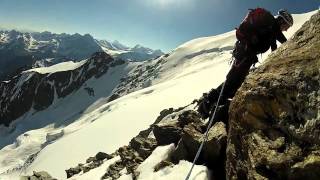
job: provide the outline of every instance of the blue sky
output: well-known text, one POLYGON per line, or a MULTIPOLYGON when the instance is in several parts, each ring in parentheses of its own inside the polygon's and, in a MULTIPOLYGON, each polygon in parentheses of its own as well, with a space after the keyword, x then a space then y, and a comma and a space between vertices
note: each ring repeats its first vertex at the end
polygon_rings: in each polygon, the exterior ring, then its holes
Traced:
POLYGON ((124 44, 131 46, 139 44, 156 49, 161 49, 165 51, 169 51, 181 44, 194 38, 219 34, 229 31, 237 27, 247 12, 248 8, 260 7, 264 7, 269 10, 274 14, 281 8, 286 8, 292 13, 302 13, 317 9, 320 4, 320 0, 0 0, 0 27, 24 29, 39 31, 46 30, 59 33, 63 32, 70 33, 78 33, 82 34, 89 33, 99 39, 118 40, 124 44))

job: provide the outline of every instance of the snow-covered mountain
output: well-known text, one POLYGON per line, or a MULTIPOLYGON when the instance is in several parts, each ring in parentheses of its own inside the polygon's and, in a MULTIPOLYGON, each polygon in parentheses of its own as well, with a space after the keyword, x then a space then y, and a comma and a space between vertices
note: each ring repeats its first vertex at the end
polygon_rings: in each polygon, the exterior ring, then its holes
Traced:
POLYGON ((11 77, 17 74, 23 70, 29 69, 32 67, 41 67, 53 65, 58 63, 72 60, 76 62, 88 58, 94 53, 104 51, 113 56, 119 58, 126 60, 141 61, 157 57, 164 54, 159 50, 152 50, 148 48, 130 48, 123 45, 117 41, 111 42, 103 40, 96 40, 90 34, 81 35, 77 33, 72 35, 63 33, 61 34, 57 34, 49 32, 30 32, 32 33, 24 32, 20 32, 13 30, 9 31, 0 31, 0 80, 7 76, 11 77))
POLYGON ((107 48, 107 50, 112 50, 116 51, 127 50, 131 48, 129 47, 128 47, 122 44, 118 41, 116 40, 112 42, 110 42, 106 40, 98 40, 98 44, 99 42, 101 46, 107 48))
POLYGON ((161 50, 153 50, 149 48, 141 46, 142 45, 137 45, 132 48, 126 46, 117 41, 109 42, 105 40, 97 40, 98 44, 103 48, 103 50, 109 54, 118 59, 122 59, 136 61, 142 61, 150 59, 156 58, 164 54, 161 50))
POLYGON ((0 68, 0 77, 13 74, 13 75, 18 74, 22 70, 29 69, 34 66, 46 66, 55 64, 60 62, 73 60, 75 61, 79 61, 89 57, 95 52, 103 51, 102 49, 95 41, 93 37, 88 34, 84 35, 76 34, 71 35, 65 34, 53 34, 49 32, 35 33, 24 33, 13 30, 11 31, 0 31, 0 68))
MULTIPOLYGON (((62 64, 51 67, 44 67, 25 71, 15 79, 4 82, 0 85, 1 100, 0 104, 1 109, 10 107, 10 102, 17 98, 23 101, 32 102, 25 111, 15 117, 10 116, 10 127, 0 126, 0 179, 17 179, 19 175, 30 174, 34 171, 46 170, 54 177, 61 179, 66 179, 65 170, 78 164, 100 151, 111 153, 126 144, 142 130, 147 129, 157 118, 163 109, 184 107, 210 89, 219 85, 224 79, 229 67, 228 63, 235 40, 235 31, 216 36, 200 38, 189 41, 174 49, 171 53, 152 60, 141 62, 126 62, 110 66, 117 61, 104 54, 102 59, 93 57, 77 63, 62 64), (28 97, 21 94, 24 86, 26 93, 31 93, 35 99, 40 98, 35 94, 42 94, 49 89, 54 98, 39 109, 35 100, 22 100, 28 97), (67 90, 74 81, 80 77, 81 81, 76 81, 76 87, 71 90, 67 90), (34 76, 41 76, 39 80, 29 81, 34 76), (101 67, 93 62, 105 63, 105 67, 101 67), (67 91, 63 96, 57 94, 67 91), (11 93, 9 98, 7 93, 11 93), (31 86, 34 82, 35 86, 31 86)), ((168 146, 158 147, 138 168, 140 179, 180 179, 185 177, 191 165, 189 161, 181 161, 180 163, 157 172, 153 172, 154 165, 165 159, 174 148, 173 144, 168 146)), ((73 179, 100 179, 111 164, 121 158, 118 156, 105 162, 98 168, 78 175, 73 179)), ((295 24, 285 35, 291 37, 314 12, 294 16, 295 24)), ((208 179, 210 172, 206 166, 196 165, 191 178, 208 179)), ((123 171, 120 179, 131 179, 131 175, 123 171)), ((7 121, 1 119, 2 124, 7 121)), ((263 60, 268 53, 262 56, 263 60)), ((13 107, 10 111, 17 110, 13 107)), ((2 111, 3 114, 10 113, 2 111)), ((186 107, 191 109, 195 107, 186 107)))

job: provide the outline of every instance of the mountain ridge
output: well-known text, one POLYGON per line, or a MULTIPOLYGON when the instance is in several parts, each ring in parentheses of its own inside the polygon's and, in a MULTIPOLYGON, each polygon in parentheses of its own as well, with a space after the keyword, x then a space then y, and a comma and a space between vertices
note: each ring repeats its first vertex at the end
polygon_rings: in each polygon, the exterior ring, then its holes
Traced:
POLYGON ((79 61, 90 57, 93 53, 104 51, 118 59, 137 61, 141 61, 158 57, 164 54, 161 50, 152 50, 148 48, 142 47, 140 49, 130 48, 118 42, 119 41, 110 42, 103 40, 98 40, 94 38, 89 34, 82 35, 77 33, 71 35, 65 33, 57 34, 46 31, 42 32, 21 32, 14 30, 9 31, 0 31, 0 68, 0 79, 5 80, 16 75, 23 70, 29 69, 33 67, 39 67, 48 66, 67 61, 79 61))

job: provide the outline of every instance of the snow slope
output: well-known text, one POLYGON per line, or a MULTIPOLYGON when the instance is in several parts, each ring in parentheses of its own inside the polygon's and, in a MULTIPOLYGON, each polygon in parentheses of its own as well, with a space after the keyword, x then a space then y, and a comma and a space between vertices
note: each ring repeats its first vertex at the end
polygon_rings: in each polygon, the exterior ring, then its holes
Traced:
MULTIPOLYGON (((230 67, 228 63, 235 40, 234 31, 232 31, 221 35, 196 39, 185 43, 174 50, 165 59, 159 70, 159 75, 150 84, 151 86, 134 92, 108 103, 103 98, 104 85, 108 83, 97 79, 91 79, 87 84, 94 88, 101 89, 101 98, 96 100, 92 105, 71 116, 68 112, 74 112, 83 103, 81 99, 85 99, 85 93, 83 89, 57 102, 47 110, 34 114, 30 112, 22 119, 17 121, 15 129, 7 129, 2 127, 0 134, 0 179, 16 179, 19 174, 30 174, 34 171, 45 170, 58 179, 66 179, 65 170, 74 166, 100 151, 111 153, 121 146, 128 144, 130 139, 154 122, 160 111, 166 108, 184 106, 200 96, 205 92, 221 83, 230 67), (20 131, 26 126, 33 126, 27 131, 20 131), (31 161, 26 164, 27 159, 31 161), (67 119, 65 115, 70 115, 67 119), (19 167, 15 170, 9 170, 19 167)), ((139 168, 143 171, 140 179, 164 179, 177 178, 177 172, 186 174, 191 163, 182 160, 178 165, 166 168, 162 171, 152 174, 148 168, 148 164, 141 164, 139 168)), ((315 11, 300 15, 294 15, 295 26, 285 33, 289 38, 315 11)), ((170 151, 170 146, 155 150, 163 155, 151 155, 144 163, 150 163, 158 161, 160 157, 164 157, 166 152, 170 151)), ((205 173, 196 179, 206 179, 208 173, 206 167, 196 166, 197 171, 205 173)), ((85 176, 99 178, 104 174, 83 174, 81 178, 86 180, 85 176)), ((116 69, 108 75, 119 73, 116 69)), ((130 178, 124 175, 123 179, 130 178)), ((266 58, 265 54, 262 59, 266 58)))
POLYGON ((59 71, 64 71, 73 70, 83 65, 86 61, 87 60, 83 60, 79 62, 68 61, 57 64, 48 67, 44 67, 34 68, 26 71, 24 72, 29 72, 34 71, 42 74, 53 73, 59 71))

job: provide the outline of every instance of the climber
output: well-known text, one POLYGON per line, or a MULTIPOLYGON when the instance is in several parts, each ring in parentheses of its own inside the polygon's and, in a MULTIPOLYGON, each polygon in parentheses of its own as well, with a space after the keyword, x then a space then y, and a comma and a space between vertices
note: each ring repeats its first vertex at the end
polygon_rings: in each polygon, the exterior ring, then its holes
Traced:
POLYGON ((226 81, 216 88, 211 90, 208 94, 205 93, 198 103, 198 111, 204 119, 209 117, 211 111, 217 100, 224 83, 224 89, 220 98, 220 104, 224 104, 228 99, 233 97, 249 72, 251 66, 258 62, 257 54, 265 53, 270 47, 273 52, 277 47, 276 40, 283 44, 287 40, 282 31, 287 31, 293 24, 293 18, 287 11, 282 9, 278 11, 278 15, 275 17, 268 11, 262 8, 257 8, 255 9, 251 9, 236 31, 237 42, 236 43, 232 54, 233 58, 232 66, 226 77, 226 81))

